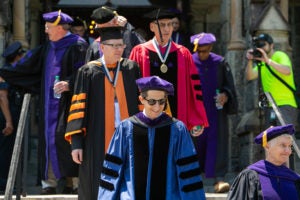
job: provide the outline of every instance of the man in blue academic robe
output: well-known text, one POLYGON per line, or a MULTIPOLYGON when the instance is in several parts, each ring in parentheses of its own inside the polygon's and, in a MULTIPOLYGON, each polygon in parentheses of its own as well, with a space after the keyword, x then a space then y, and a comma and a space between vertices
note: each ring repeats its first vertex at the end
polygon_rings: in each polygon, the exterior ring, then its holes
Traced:
MULTIPOLYGON (((115 132, 104 160, 101 176, 98 200, 115 199, 125 200, 126 199, 136 200, 145 199, 155 199, 190 200, 194 199, 201 200, 205 199, 199 165, 195 149, 189 132, 183 122, 169 116, 163 111, 166 105, 168 94, 173 95, 174 89, 172 84, 156 76, 141 78, 136 81, 141 92, 139 99, 144 106, 143 111, 123 121, 118 127, 115 132)), ((202 130, 195 129, 195 135, 202 130)))

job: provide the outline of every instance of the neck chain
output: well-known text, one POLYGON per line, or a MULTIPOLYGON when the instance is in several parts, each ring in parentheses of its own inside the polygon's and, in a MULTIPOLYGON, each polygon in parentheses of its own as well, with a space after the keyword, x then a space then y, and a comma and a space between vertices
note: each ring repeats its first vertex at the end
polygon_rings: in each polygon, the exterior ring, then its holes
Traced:
POLYGON ((101 57, 101 61, 103 64, 103 68, 104 66, 105 73, 110 82, 113 86, 114 87, 116 87, 117 82, 118 78, 119 71, 120 67, 120 60, 117 65, 117 66, 114 71, 115 73, 113 80, 106 65, 104 59, 104 57, 101 57))
POLYGON ((152 40, 152 42, 154 47, 161 62, 162 62, 162 66, 161 64, 160 69, 162 73, 166 73, 168 71, 168 67, 165 63, 168 57, 170 51, 171 45, 171 40, 168 41, 167 46, 166 52, 165 53, 163 58, 162 53, 160 50, 157 42, 154 37, 152 40))

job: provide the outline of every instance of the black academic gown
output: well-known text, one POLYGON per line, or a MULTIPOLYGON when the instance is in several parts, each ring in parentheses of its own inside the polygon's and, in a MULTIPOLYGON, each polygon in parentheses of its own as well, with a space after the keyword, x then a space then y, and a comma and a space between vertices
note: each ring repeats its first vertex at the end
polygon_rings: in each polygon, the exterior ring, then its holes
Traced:
POLYGON ((253 170, 247 169, 245 169, 237 176, 234 182, 231 187, 231 188, 227 197, 227 200, 261 200, 263 199, 262 195, 261 186, 259 180, 258 174, 253 170))
MULTIPOLYGON (((111 87, 105 74, 103 66, 99 60, 89 62, 78 70, 78 74, 76 80, 70 113, 68 120, 67 130, 65 135, 66 139, 70 141, 72 145, 72 149, 83 149, 83 161, 79 168, 79 179, 80 181, 78 191, 79 199, 86 200, 93 200, 97 199, 100 175, 105 152, 105 140, 111 138, 113 133, 112 131, 110 137, 106 135, 107 127, 109 123, 114 123, 114 107, 113 102, 107 102, 105 98, 109 98, 108 92, 111 87), (113 119, 108 123, 108 118, 113 119)), ((127 116, 130 116, 138 112, 138 89, 135 80, 140 78, 140 69, 136 63, 127 59, 123 59, 120 64, 120 71, 118 80, 116 90, 120 90, 125 92, 125 98, 122 100, 118 99, 121 110, 128 110, 127 116), (121 78, 123 79, 121 84, 121 78)))

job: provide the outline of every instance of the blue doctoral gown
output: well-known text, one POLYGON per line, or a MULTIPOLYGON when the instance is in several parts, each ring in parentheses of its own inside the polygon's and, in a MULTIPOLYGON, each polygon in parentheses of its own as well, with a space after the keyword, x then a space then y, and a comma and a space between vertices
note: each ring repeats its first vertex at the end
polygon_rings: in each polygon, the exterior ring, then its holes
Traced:
POLYGON ((195 199, 200 200, 205 198, 202 180, 200 174, 199 164, 197 160, 196 151, 188 131, 182 122, 163 114, 153 123, 147 123, 143 122, 143 112, 138 114, 122 122, 116 130, 113 137, 104 161, 101 176, 98 200, 110 199, 133 200, 147 199, 190 200, 195 199))

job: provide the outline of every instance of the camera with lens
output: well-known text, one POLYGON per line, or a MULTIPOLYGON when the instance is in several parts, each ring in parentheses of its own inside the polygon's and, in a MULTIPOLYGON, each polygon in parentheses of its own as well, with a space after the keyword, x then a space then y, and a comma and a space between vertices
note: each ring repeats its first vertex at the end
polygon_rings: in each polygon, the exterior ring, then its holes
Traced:
POLYGON ((256 48, 261 48, 265 46, 265 41, 261 40, 257 39, 259 38, 254 38, 252 44, 253 48, 253 52, 252 53, 254 57, 262 57, 262 53, 256 48))

